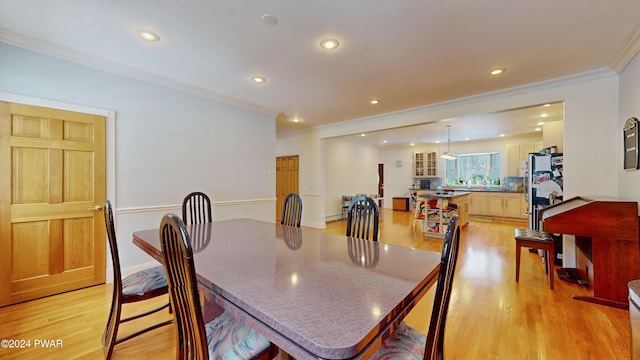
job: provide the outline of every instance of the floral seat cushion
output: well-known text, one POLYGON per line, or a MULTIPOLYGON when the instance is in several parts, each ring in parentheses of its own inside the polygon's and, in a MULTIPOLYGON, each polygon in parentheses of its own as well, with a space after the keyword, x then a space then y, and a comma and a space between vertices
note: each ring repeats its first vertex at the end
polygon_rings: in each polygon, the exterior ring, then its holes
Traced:
POLYGON ((254 357, 270 347, 270 342, 247 324, 228 311, 226 311, 217 318, 205 325, 210 360, 225 360, 250 359, 254 357))
POLYGON ((423 360, 424 356, 426 341, 426 336, 404 322, 402 322, 393 334, 392 334, 386 339, 378 350, 371 358, 371 360, 406 359, 423 360))
POLYGON ((152 268, 139 271, 124 278, 122 282, 122 292, 124 296, 132 296, 136 295, 141 296, 149 292, 163 287, 167 288, 167 281, 165 271, 163 266, 158 266, 152 268))

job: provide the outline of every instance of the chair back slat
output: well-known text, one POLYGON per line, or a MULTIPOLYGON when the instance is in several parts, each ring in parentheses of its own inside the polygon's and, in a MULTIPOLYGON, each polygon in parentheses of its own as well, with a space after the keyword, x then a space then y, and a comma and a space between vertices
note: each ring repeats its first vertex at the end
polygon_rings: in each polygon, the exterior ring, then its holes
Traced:
POLYGON ((285 198, 283 202, 283 208, 281 216, 281 224, 292 226, 300 227, 302 211, 302 201, 299 195, 295 193, 289 193, 285 198))
POLYGON ((182 204, 182 221, 186 224, 198 224, 212 222, 211 203, 210 199, 204 192, 192 192, 185 197, 182 204))
POLYGON ((169 291, 174 309, 178 335, 177 348, 177 359, 208 359, 208 347, 202 314, 193 258, 193 253, 190 243, 189 236, 181 219, 176 214, 168 214, 163 217, 160 227, 160 235, 163 259, 166 272, 169 291))
POLYGON ((107 359, 111 356, 113 345, 116 341, 119 325, 119 321, 122 309, 122 286, 121 267, 119 259, 119 255, 115 230, 112 206, 110 201, 106 200, 104 211, 104 217, 111 256, 113 272, 113 290, 110 315, 108 321, 103 337, 103 347, 108 349, 107 359))
POLYGON ((356 196, 351 202, 348 208, 347 223, 346 235, 351 237, 376 241, 378 240, 379 216, 379 210, 377 204, 372 198, 365 196, 356 196))
POLYGON ((453 215, 449 222, 445 236, 441 256, 440 267, 431 318, 425 348, 424 360, 443 359, 444 345, 444 337, 446 321, 451 294, 454 275, 457 262, 460 237, 460 228, 458 224, 458 215, 453 215))

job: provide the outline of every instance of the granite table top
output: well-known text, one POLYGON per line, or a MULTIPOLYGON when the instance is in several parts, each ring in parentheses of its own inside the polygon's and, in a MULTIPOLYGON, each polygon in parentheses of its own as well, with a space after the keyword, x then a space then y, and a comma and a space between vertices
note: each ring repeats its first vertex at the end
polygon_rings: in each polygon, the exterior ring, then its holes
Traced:
MULTIPOLYGON (((249 219, 237 219, 187 226, 194 249, 194 261, 201 291, 209 291, 220 305, 239 314, 261 333, 281 349, 297 359, 348 359, 368 358, 415 304, 437 280, 440 258, 439 253, 350 238, 307 228, 300 228, 249 219)), ((132 242, 161 262, 159 234, 157 229, 134 232, 132 242)))

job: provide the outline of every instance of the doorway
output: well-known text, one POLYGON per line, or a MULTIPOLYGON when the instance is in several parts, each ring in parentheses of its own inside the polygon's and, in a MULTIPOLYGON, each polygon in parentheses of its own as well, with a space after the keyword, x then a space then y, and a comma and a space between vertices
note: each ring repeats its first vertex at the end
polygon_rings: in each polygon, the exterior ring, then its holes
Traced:
POLYGON ((378 163, 378 195, 383 198, 384 198, 384 164, 380 163, 379 165, 378 163))
POLYGON ((381 209, 382 208, 384 204, 384 164, 380 163, 378 165, 378 197, 380 198, 378 201, 378 205, 381 209))
POLYGON ((276 157, 276 221, 280 223, 284 198, 290 193, 299 193, 299 155, 292 156, 276 157))
POLYGON ((106 118, 101 116, 0 101, 0 251, 5 255, 0 267, 0 307, 105 282, 105 234, 101 208, 106 198, 106 149, 105 140, 106 118))

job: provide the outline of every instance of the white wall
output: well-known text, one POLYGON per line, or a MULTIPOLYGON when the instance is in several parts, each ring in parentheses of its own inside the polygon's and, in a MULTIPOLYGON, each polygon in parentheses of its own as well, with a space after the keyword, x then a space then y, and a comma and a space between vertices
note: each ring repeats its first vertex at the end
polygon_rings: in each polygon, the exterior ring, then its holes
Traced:
POLYGON ((560 121, 555 121, 557 122, 544 123, 543 140, 543 147, 547 148, 551 146, 557 146, 557 152, 562 153, 564 148, 563 144, 564 140, 564 122, 560 121))
MULTIPOLYGON (((618 146, 614 149, 619 157, 622 158, 623 146, 621 141, 624 124, 628 118, 633 117, 640 119, 640 56, 636 56, 626 67, 620 76, 620 100, 619 115, 617 121, 617 137, 621 140, 615 144, 618 146)), ((619 189, 619 198, 634 200, 640 202, 640 170, 629 171, 623 169, 623 163, 621 159, 617 164, 617 173, 619 189)))
POLYGON ((114 193, 107 194, 115 206, 117 231, 122 265, 128 267, 151 261, 150 257, 135 247, 131 241, 131 233, 137 230, 157 227, 162 216, 168 212, 179 213, 182 199, 190 191, 199 190, 208 193, 214 203, 214 219, 250 217, 268 221, 275 221, 275 120, 273 116, 158 86, 0 43, 0 92, 87 106, 116 111, 115 133, 107 140, 109 151, 115 158, 107 158, 111 178, 115 179, 114 193))
POLYGON ((326 220, 334 220, 339 218, 341 214, 341 195, 355 195, 360 193, 369 194, 378 194, 378 149, 374 147, 366 146, 347 141, 335 139, 326 139, 325 144, 325 213, 326 220))
MULTIPOLYGON (((379 151, 380 163, 384 164, 384 192, 385 200, 384 204, 385 208, 393 208, 392 197, 409 197, 409 189, 413 182, 413 149, 407 148, 401 149, 385 149, 379 151), (395 165, 399 159, 402 163, 401 168, 395 165)), ((428 151, 426 150, 415 150, 418 151, 428 151)))

